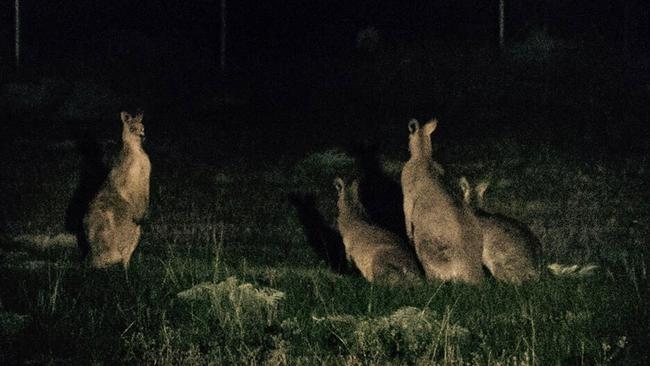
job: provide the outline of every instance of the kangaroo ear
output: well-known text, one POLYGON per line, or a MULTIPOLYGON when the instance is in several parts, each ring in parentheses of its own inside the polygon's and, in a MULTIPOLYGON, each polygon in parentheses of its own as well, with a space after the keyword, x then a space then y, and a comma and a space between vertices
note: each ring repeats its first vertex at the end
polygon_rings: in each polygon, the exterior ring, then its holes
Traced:
POLYGON ((130 123, 133 117, 127 112, 126 111, 122 111, 120 114, 121 119, 123 123, 130 123))
POLYGON ((433 131, 437 128, 438 120, 435 118, 430 121, 426 123, 423 127, 426 134, 427 135, 431 135, 433 131))
POLYGON ((487 182, 482 182, 477 185, 475 189, 477 193, 478 202, 481 207, 483 206, 484 198, 484 194, 490 184, 487 182))
POLYGON ((466 177, 464 176, 459 179, 459 184, 461 189, 463 193, 463 196, 465 203, 470 203, 470 197, 471 191, 469 183, 466 177))
POLYGON ((340 177, 336 177, 334 181, 334 185, 336 189, 339 194, 343 191, 344 187, 344 183, 342 179, 340 177))
POLYGON ((443 166, 439 163, 435 161, 434 161, 432 166, 435 172, 441 176, 444 176, 445 174, 445 170, 443 166))
POLYGON ((358 197, 359 183, 360 182, 356 179, 350 183, 350 188, 349 188, 355 197, 358 197))
POLYGON ((419 128, 419 122, 415 119, 411 119, 408 124, 409 133, 412 134, 414 134, 419 128))
POLYGON ((142 111, 138 111, 134 118, 133 116, 134 122, 141 123, 143 118, 143 113, 142 111))

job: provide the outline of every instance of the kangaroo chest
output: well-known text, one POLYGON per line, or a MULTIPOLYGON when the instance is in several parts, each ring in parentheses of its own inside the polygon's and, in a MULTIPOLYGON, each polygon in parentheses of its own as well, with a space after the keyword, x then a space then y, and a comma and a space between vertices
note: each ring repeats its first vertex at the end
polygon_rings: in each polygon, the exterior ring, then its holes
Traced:
POLYGON ((142 152, 129 154, 121 166, 116 168, 116 187, 121 197, 132 204, 139 204, 143 201, 148 201, 149 191, 149 179, 151 167, 150 162, 146 154, 142 152))

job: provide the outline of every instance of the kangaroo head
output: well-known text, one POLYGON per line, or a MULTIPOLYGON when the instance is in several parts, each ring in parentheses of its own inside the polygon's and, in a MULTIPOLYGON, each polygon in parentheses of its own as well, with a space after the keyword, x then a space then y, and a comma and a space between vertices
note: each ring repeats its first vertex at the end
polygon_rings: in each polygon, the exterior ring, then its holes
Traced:
POLYGON ((339 212, 343 209, 345 208, 345 184, 342 178, 338 177, 336 177, 334 181, 334 185, 337 191, 338 198, 337 202, 337 206, 339 210, 339 212))
POLYGON ((123 131, 122 136, 124 141, 134 141, 141 142, 144 140, 145 134, 144 126, 142 122, 143 116, 142 112, 140 112, 134 116, 123 110, 120 114, 123 125, 123 131))
POLYGON ((487 182, 482 182, 476 185, 473 190, 466 177, 462 176, 459 180, 459 185, 463 193, 463 199, 466 205, 470 205, 472 200, 472 191, 474 191, 476 195, 476 207, 483 208, 484 204, 484 194, 490 184, 487 182))
POLYGON ((350 212, 351 210, 360 211, 364 211, 359 202, 358 193, 358 182, 359 181, 355 180, 346 186, 346 185, 342 178, 338 177, 334 179, 334 185, 337 191, 338 195, 337 206, 340 213, 350 212))
POLYGON ((459 180, 459 185, 462 191, 463 195, 463 200, 465 204, 469 205, 471 202, 471 187, 466 177, 462 176, 459 180))
POLYGON ((412 157, 419 157, 430 158, 432 151, 431 139, 430 136, 436 128, 438 123, 437 119, 434 118, 422 126, 420 126, 418 121, 414 119, 410 120, 408 125, 409 133, 409 150, 412 157))

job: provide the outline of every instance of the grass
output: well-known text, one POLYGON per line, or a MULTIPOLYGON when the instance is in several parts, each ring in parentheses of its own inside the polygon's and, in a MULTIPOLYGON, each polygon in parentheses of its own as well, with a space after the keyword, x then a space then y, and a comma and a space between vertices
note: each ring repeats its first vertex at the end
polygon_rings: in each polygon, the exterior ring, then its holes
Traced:
MULTIPOLYGON (((514 287, 489 280, 481 286, 429 283, 401 290, 368 284, 361 277, 333 275, 308 247, 286 194, 300 188, 316 193, 325 216, 333 220, 335 193, 331 183, 335 175, 350 174, 352 161, 339 150, 326 150, 295 159, 281 159, 279 163, 261 162, 255 167, 237 163, 200 164, 181 154, 169 153, 169 144, 148 147, 153 165, 151 214, 130 266, 128 283, 120 267, 98 272, 79 265, 76 252, 62 236, 64 211, 76 183, 76 151, 27 142, 15 143, 5 148, 12 158, 4 162, 2 183, 5 230, 0 249, 0 364, 67 364, 327 364, 366 365, 405 364, 541 365, 556 364, 647 364, 645 349, 648 339, 647 247, 648 207, 641 186, 648 167, 645 161, 630 160, 618 165, 579 162, 547 146, 532 148, 510 141, 447 147, 445 167, 451 177, 466 175, 473 181, 486 178, 492 184, 485 197, 488 209, 513 216, 529 224, 544 244, 545 262, 600 264, 594 276, 583 278, 559 278, 546 273, 539 282, 514 287)), ((390 171, 397 173, 402 155, 385 157, 390 171)))

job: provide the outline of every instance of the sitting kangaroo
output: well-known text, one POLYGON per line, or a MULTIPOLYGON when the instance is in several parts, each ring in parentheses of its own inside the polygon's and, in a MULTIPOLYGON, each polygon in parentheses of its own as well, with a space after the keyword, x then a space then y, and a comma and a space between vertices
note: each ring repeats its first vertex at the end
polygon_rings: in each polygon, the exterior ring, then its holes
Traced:
POLYGON ((347 258, 354 263, 364 277, 370 282, 378 282, 390 285, 407 285, 418 281, 422 276, 417 260, 413 253, 408 250, 399 236, 386 230, 368 223, 368 218, 358 196, 358 181, 353 181, 347 188, 342 178, 336 178, 334 184, 338 192, 338 212, 337 225, 342 236, 347 258))
POLYGON ((142 122, 142 113, 132 116, 126 112, 121 112, 122 128, 122 147, 106 179, 95 198, 90 203, 88 211, 83 220, 84 232, 89 245, 91 263, 93 267, 100 268, 121 262, 126 270, 131 256, 139 241, 141 233, 141 224, 147 211, 149 202, 149 183, 151 168, 150 161, 142 146, 144 135, 144 126, 142 122))
POLYGON ((403 167, 401 178, 404 200, 404 213, 407 234, 425 271, 427 278, 445 281, 458 281, 474 284, 479 283, 484 277, 482 265, 482 246, 481 233, 475 214, 462 203, 458 201, 445 188, 441 179, 441 171, 432 158, 431 134, 437 127, 438 120, 434 119, 420 127, 418 120, 411 120, 408 125, 410 158, 403 167))
MULTIPOLYGON (((541 244, 537 238, 526 225, 514 219, 498 214, 489 213, 483 209, 483 196, 487 187, 487 183, 481 183, 475 187, 477 205, 474 210, 482 232, 483 240, 483 248, 482 257, 483 263, 497 280, 517 284, 530 280, 538 279, 541 253, 541 244)), ((472 189, 466 178, 462 177, 459 182, 465 202, 468 206, 472 206, 472 189)))

